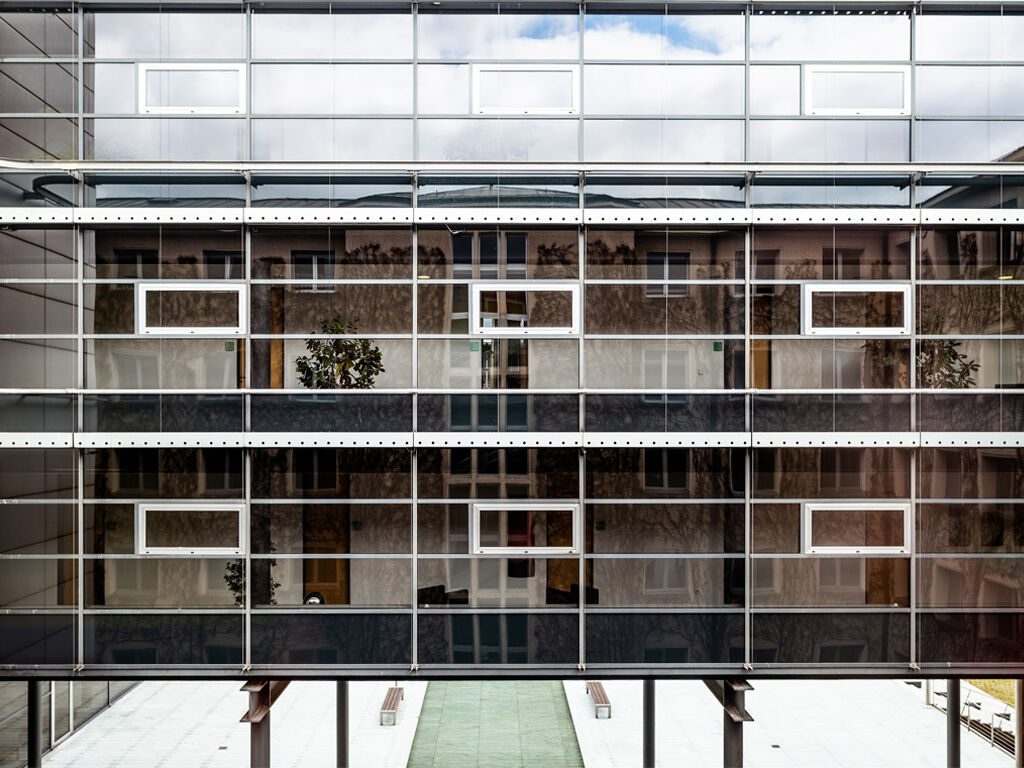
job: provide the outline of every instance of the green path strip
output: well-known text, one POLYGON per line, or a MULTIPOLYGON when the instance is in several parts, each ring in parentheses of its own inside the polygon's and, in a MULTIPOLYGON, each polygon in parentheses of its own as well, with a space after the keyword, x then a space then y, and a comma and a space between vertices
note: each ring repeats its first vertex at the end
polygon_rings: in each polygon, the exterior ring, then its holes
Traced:
POLYGON ((407 768, 533 768, 537 766, 556 768, 583 768, 583 761, 561 681, 459 681, 455 682, 429 682, 424 700, 407 768))

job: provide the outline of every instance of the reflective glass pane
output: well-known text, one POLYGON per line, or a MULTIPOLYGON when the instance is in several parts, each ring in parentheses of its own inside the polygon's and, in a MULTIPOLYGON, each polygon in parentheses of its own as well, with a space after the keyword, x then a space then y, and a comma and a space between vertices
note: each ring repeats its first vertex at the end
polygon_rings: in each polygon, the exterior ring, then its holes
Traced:
POLYGON ((1017 15, 974 15, 922 14, 916 20, 916 57, 921 60, 1021 61, 1024 57, 1017 42, 1024 33, 1024 18, 1017 15))
POLYGON ((743 508, 741 504, 648 504, 609 503, 587 505, 587 530, 588 552, 640 554, 646 552, 677 553, 734 553, 743 551, 743 508))
POLYGON ((905 606, 909 604, 909 559, 844 557, 844 558, 809 557, 805 558, 757 558, 752 560, 752 605, 757 606, 799 607, 808 606, 828 607, 851 606, 905 606))
POLYGON ((372 614, 298 614, 264 613, 252 617, 252 657, 254 663, 318 666, 337 664, 378 664, 408 665, 411 660, 411 617, 406 615, 372 614))
POLYGON ((4 531, 0 542, 0 554, 73 554, 77 549, 76 524, 76 515, 71 505, 63 504, 38 504, 14 505, 8 504, 0 507, 0 530, 4 531))
POLYGON ((243 559, 177 558, 146 557, 93 560, 86 561, 86 573, 85 606, 94 607, 188 608, 212 607, 229 608, 243 605, 245 601, 245 568, 243 559))
POLYGON ((38 113, 49 112, 66 113, 75 111, 76 95, 76 82, 73 64, 55 65, 28 63, 5 63, 0 66, 0 113, 38 113))
POLYGON ((339 12, 335 7, 328 15, 307 11, 300 13, 252 13, 252 56, 261 59, 407 59, 412 57, 412 16, 408 13, 391 13, 355 14, 339 12))
POLYGON ((1019 105, 1024 97, 1024 67, 942 67, 925 66, 917 68, 916 91, 916 111, 923 116, 944 116, 953 115, 1001 117, 1019 115, 1023 111, 1019 105))
POLYGON ((244 158, 244 121, 240 119, 222 118, 102 118, 88 121, 87 133, 91 138, 91 148, 87 148, 86 159, 107 160, 145 160, 149 161, 202 160, 237 161, 244 158))
POLYGON ((919 551, 941 553, 971 553, 975 552, 1016 554, 1024 552, 1024 505, 1010 504, 930 504, 918 504, 917 515, 918 532, 917 545, 919 551))
MULTIPOLYGON (((802 280, 909 279, 911 232, 906 230, 866 229, 822 229, 788 230, 761 227, 753 230, 751 260, 754 279, 783 280, 802 280)), ((776 297, 767 299, 775 306, 790 304, 799 296, 785 285, 765 286, 752 286, 753 296, 776 297)))
POLYGON ((86 42, 88 54, 100 58, 155 58, 162 59, 185 58, 242 58, 245 48, 245 15, 241 13, 197 13, 175 12, 160 13, 146 12, 130 13, 99 12, 88 14, 86 42))
POLYGON ((271 114, 406 114, 412 112, 412 67, 408 65, 256 65, 252 67, 253 112, 271 114))
POLYGON ((880 15, 827 15, 778 14, 761 12, 750 16, 750 53, 753 60, 809 60, 832 61, 855 60, 907 60, 910 55, 910 17, 903 13, 880 15))
POLYGON ((743 114, 743 68, 728 66, 706 66, 588 65, 584 82, 584 104, 588 114, 622 115, 626 114, 707 115, 743 114))
POLYGON ((85 642, 84 653, 87 664, 142 665, 162 665, 189 664, 235 666, 242 664, 243 620, 241 615, 147 615, 106 613, 88 616, 85 620, 85 642))
POLYGON ((533 608, 575 606, 579 605, 579 562, 577 558, 557 559, 488 557, 468 559, 447 559, 421 558, 418 562, 418 605, 425 608, 453 607, 480 608, 533 608))
POLYGON ((910 655, 909 616, 904 613, 871 614, 847 612, 837 613, 795 614, 754 614, 753 619, 753 642, 756 654, 765 662, 842 665, 898 663, 906 666, 910 655))
POLYGON ((720 448, 599 448, 587 450, 586 496, 596 499, 628 500, 635 498, 668 499, 672 498, 725 499, 743 496, 742 474, 738 464, 743 461, 742 453, 720 448))
POLYGON ((418 344, 419 387, 424 388, 460 388, 483 389, 501 388, 576 389, 578 384, 579 342, 574 339, 503 339, 421 339, 418 344))
POLYGON ((459 615, 431 614, 420 614, 417 621, 417 644, 420 664, 526 664, 575 665, 579 656, 579 614, 476 614, 467 612, 459 615))
POLYGON ((697 664, 741 662, 744 654, 744 622, 742 613, 686 614, 603 613, 586 615, 586 661, 592 664, 697 664))
POLYGON ((409 160, 412 155, 412 126, 410 120, 364 119, 342 120, 316 119, 261 119, 253 121, 253 159, 269 161, 378 160, 409 160))
POLYGON ((50 608, 75 605, 77 601, 76 563, 72 560, 26 559, 0 559, 0 605, 4 608, 50 608))
POLYGON ((464 14, 422 13, 418 16, 418 56, 424 59, 573 59, 578 57, 578 16, 574 14, 536 14, 508 12, 504 11, 497 14, 468 13, 464 14))
POLYGON ((1024 564, 1020 559, 991 557, 963 559, 945 557, 938 559, 931 558, 918 560, 918 605, 929 608, 1024 608, 1024 564))
POLYGON ((313 502, 309 503, 253 504, 251 508, 251 528, 250 539, 252 552, 262 554, 338 554, 361 553, 377 554, 410 552, 410 507, 405 504, 338 504, 313 502))
POLYGON ((347 448, 343 449, 323 448, 272 448, 255 450, 252 454, 252 495, 256 498, 287 498, 292 499, 311 498, 344 499, 409 498, 410 459, 406 450, 347 448))
POLYGON ((854 120, 755 120, 750 123, 750 161, 826 162, 906 162, 909 156, 909 125, 906 121, 854 120))
POLYGON ((538 119, 432 119, 419 120, 419 159, 426 161, 498 162, 505 161, 571 161, 578 159, 578 124, 576 120, 538 119))
POLYGON ((301 558, 276 558, 271 560, 261 558, 252 560, 253 604, 295 607, 304 605, 363 608, 394 608, 408 607, 410 600, 411 559, 301 558))
POLYGON ((628 162, 671 161, 729 162, 743 160, 743 122, 727 120, 646 120, 642 121, 589 119, 584 122, 584 159, 590 161, 628 162))
POLYGON ((740 14, 675 15, 587 13, 585 17, 584 54, 587 59, 667 59, 671 60, 692 59, 709 59, 742 60, 744 56, 744 20, 740 14))
POLYGON ((755 498, 907 498, 910 490, 909 451, 890 448, 756 448, 753 453, 753 494, 755 498))
POLYGON ((1007 162, 1013 153, 1024 143, 1024 121, 1008 121, 921 120, 915 129, 915 160, 930 162, 1007 162))

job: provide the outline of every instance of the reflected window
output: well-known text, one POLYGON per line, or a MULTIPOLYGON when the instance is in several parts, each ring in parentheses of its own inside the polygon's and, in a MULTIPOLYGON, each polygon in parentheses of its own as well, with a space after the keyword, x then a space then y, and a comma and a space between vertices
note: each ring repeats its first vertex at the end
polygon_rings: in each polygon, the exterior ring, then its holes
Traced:
POLYGON ((293 464, 291 475, 295 484, 295 490, 316 491, 335 491, 339 490, 338 458, 336 449, 298 449, 291 452, 293 464))
POLYGON ((241 251, 233 250, 203 250, 203 259, 207 279, 241 279, 245 277, 244 270, 244 255, 241 251))
POLYGON ((645 448, 643 454, 644 487, 648 490, 654 490, 683 492, 687 491, 690 466, 691 451, 684 448, 645 448))
POLYGON ((644 594, 661 595, 688 596, 692 593, 691 578, 691 560, 676 558, 649 558, 644 560, 644 581, 643 590, 644 594))
POLYGON ((525 279, 527 275, 527 254, 528 244, 527 233, 521 232, 460 232, 452 236, 453 278, 504 279, 525 279))
POLYGON ((138 63, 138 111, 143 114, 236 114, 246 112, 246 96, 245 64, 181 63, 138 63))
POLYGON ((579 80, 578 65, 473 64, 472 69, 473 97, 473 112, 479 114, 577 114, 579 110, 579 80))
MULTIPOLYGON (((908 553, 911 513, 909 504, 849 503, 829 503, 805 502, 802 507, 803 552, 815 554, 866 553, 908 553)), ((861 560, 837 560, 836 562, 851 562, 863 564, 861 560)))
POLYGON ((154 278, 158 276, 159 262, 159 257, 157 249, 135 249, 113 248, 114 272, 112 277, 123 278, 154 278))
MULTIPOLYGON (((309 279, 316 281, 333 279, 334 275, 335 253, 332 249, 321 251, 292 251, 291 255, 294 279, 301 280, 309 279)), ((316 282, 309 284, 296 284, 293 289, 297 292, 315 293, 319 292, 328 293, 334 292, 335 288, 333 284, 316 282)))
MULTIPOLYGON (((855 349, 830 348, 821 350, 821 386, 826 389, 857 389, 862 387, 862 373, 863 351, 855 349)), ((851 401, 849 396, 846 400, 851 401)))
MULTIPOLYGON (((111 355, 114 363, 116 379, 114 386, 120 389, 152 389, 158 387, 159 377, 157 355, 133 354, 121 352, 112 352, 111 355)), ((145 395, 120 395, 122 401, 133 399, 138 400, 145 399, 145 395)))
POLYGON ((162 504, 139 503, 136 507, 136 554, 245 554, 244 504, 207 504, 199 505, 162 504))
MULTIPOLYGON (((646 257, 646 267, 645 276, 647 280, 674 281, 685 280, 689 278, 690 253, 686 252, 647 252, 646 257)), ((671 296, 676 297, 688 295, 688 286, 684 284, 671 284, 666 281, 663 285, 646 285, 646 296, 651 297, 671 296)))
POLYGON ((865 490, 865 472, 863 468, 864 452, 856 448, 822 448, 820 452, 820 490, 825 491, 832 490, 836 491, 865 490))
POLYGON ((109 473, 108 480, 112 492, 122 494, 133 492, 150 492, 159 491, 160 484, 159 461, 158 450, 119 450, 112 453, 113 471, 109 473))
POLYGON ((818 659, 819 663, 839 664, 863 663, 866 649, 865 645, 861 644, 831 643, 824 643, 819 646, 818 659))
POLYGON ((235 450, 211 449, 199 449, 199 475, 203 486, 200 492, 219 492, 225 494, 232 492, 242 495, 243 455, 241 451, 235 450))
MULTIPOLYGON (((683 389, 689 386, 690 350, 684 349, 647 348, 643 350, 644 374, 644 388, 648 390, 655 389, 683 389)), ((688 401, 688 395, 669 395, 644 393, 643 400, 648 403, 663 403, 667 402, 678 403, 688 401)))
POLYGON ((581 525, 579 504, 530 502, 526 503, 475 503, 471 505, 471 538, 473 554, 578 554, 581 525))

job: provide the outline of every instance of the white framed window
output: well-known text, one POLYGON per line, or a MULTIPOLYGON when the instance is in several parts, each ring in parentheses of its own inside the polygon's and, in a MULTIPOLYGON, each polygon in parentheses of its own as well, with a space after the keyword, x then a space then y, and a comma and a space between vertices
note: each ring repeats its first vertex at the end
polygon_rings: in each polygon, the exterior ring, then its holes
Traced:
POLYGON ((803 335, 825 335, 834 337, 857 336, 886 336, 907 335, 911 334, 911 287, 907 285, 895 285, 880 283, 804 283, 802 287, 801 315, 803 335))
MULTIPOLYGON (((293 277, 300 280, 324 281, 334 279, 334 270, 335 254, 334 250, 323 250, 321 251, 293 251, 291 255, 292 259, 293 277)), ((294 284, 294 291, 310 293, 331 293, 336 289, 332 283, 314 282, 310 284, 294 284)))
POLYGON ((911 96, 910 65, 820 64, 808 64, 803 67, 804 114, 809 115, 871 116, 905 116, 910 114, 911 96))
MULTIPOLYGON (((682 349, 649 348, 643 350, 643 385, 645 389, 686 389, 689 385, 689 350, 682 349)), ((688 401, 688 395, 645 394, 642 401, 649 403, 683 403, 688 401)))
POLYGON ((847 503, 804 502, 801 506, 801 526, 802 552, 809 554, 904 554, 910 552, 911 507, 910 503, 862 501, 847 503))
POLYGON ((653 281, 665 281, 659 284, 650 284, 645 285, 647 297, 684 297, 688 295, 688 285, 667 282, 685 280, 689 278, 690 252, 663 252, 651 251, 646 253, 645 274, 645 279, 653 281))
POLYGON ((475 335, 492 337, 534 335, 579 335, 579 284, 498 282, 492 283, 473 283, 470 293, 470 332, 475 335))
POLYGON ((204 283, 136 283, 135 290, 136 333, 147 335, 241 335, 246 332, 247 318, 246 286, 242 284, 204 283))
POLYGON ((579 65, 535 64, 472 64, 472 105, 474 114, 533 114, 566 115, 579 113, 579 65))
POLYGON ((241 114, 247 110, 245 65, 240 63, 214 63, 138 62, 137 66, 138 110, 139 114, 241 114))
POLYGON ((534 554, 538 555, 579 554, 582 535, 582 524, 579 503, 517 501, 499 502, 474 502, 470 510, 470 538, 471 554, 502 555, 534 554))
POLYGON ((197 501, 186 503, 155 503, 141 502, 136 505, 136 554, 179 554, 240 555, 245 553, 245 504, 208 503, 197 501))

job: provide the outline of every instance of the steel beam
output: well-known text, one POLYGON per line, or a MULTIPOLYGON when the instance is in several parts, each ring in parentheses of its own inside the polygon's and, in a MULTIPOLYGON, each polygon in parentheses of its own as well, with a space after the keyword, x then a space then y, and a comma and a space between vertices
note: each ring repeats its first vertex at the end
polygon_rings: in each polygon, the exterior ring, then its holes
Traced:
POLYGON ((655 768, 655 718, 656 714, 655 697, 655 679, 644 679, 643 687, 643 768, 655 768))
POLYGON ((946 706, 947 764, 947 768, 961 768, 961 749, 960 740, 961 732, 960 711, 961 707, 960 700, 960 678, 947 678, 946 706))
POLYGON ((28 768, 41 768, 42 762, 42 687, 44 682, 40 680, 28 680, 28 687, 27 748, 28 746, 27 764, 28 768))
POLYGON ((336 716, 337 725, 336 732, 336 756, 337 768, 349 768, 349 748, 348 715, 349 704, 348 699, 348 682, 340 679, 337 683, 337 693, 336 716))

